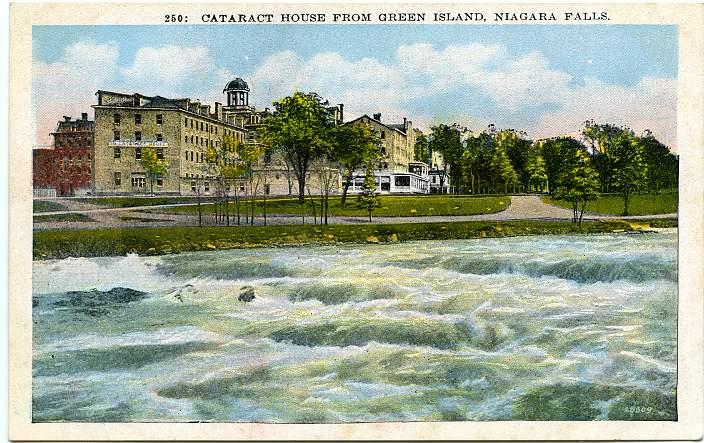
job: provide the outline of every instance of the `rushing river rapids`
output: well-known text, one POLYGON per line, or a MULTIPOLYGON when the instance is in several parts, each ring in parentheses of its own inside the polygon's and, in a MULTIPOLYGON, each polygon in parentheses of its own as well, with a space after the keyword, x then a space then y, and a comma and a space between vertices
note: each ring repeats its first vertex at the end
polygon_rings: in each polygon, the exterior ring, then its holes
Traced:
POLYGON ((667 230, 655 234, 535 237, 203 252, 157 257, 85 258, 35 262, 33 272, 33 421, 212 421, 311 422, 497 420, 676 420, 677 231, 667 230), (242 293, 256 296, 250 303, 238 300, 242 293))

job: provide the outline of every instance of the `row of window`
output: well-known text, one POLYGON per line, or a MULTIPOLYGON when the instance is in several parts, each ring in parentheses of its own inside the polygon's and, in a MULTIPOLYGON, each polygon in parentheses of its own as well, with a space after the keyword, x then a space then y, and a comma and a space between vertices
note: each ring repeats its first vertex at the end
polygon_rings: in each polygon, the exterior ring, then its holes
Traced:
MULTIPOLYGON (((146 187, 146 178, 139 176, 131 177, 131 186, 134 188, 142 189, 146 187)), ((122 187, 122 176, 121 172, 114 172, 114 187, 122 187)), ((156 187, 163 187, 163 176, 159 175, 156 178, 156 187)))
POLYGON ((204 153, 200 152, 189 151, 185 151, 185 160, 188 161, 199 163, 201 163, 205 161, 204 153))
POLYGON ((91 140, 87 137, 74 137, 66 138, 62 137, 62 138, 57 137, 55 140, 55 147, 59 148, 62 147, 70 147, 76 145, 80 147, 88 145, 91 140))
MULTIPOLYGON (((164 159, 164 148, 156 148, 156 153, 157 159, 162 160, 164 159)), ((142 156, 142 148, 136 146, 135 151, 135 160, 141 160, 142 156)), ((114 147, 114 159, 120 159, 121 157, 122 151, 120 147, 114 147)))
MULTIPOLYGON (((117 141, 121 140, 121 133, 118 129, 113 132, 113 141, 117 141)), ((137 141, 141 141, 142 139, 142 132, 140 131, 135 131, 134 134, 134 140, 137 141)), ((156 141, 164 141, 163 136, 160 132, 155 135, 156 141)))
POLYGON ((215 148, 219 147, 219 142, 216 140, 209 140, 206 138, 191 135, 190 137, 186 135, 184 138, 184 143, 189 143, 198 145, 202 146, 206 146, 215 147, 215 148))
MULTIPOLYGON (((164 120, 162 114, 156 114, 155 119, 156 124, 158 125, 162 125, 164 120)), ((121 121, 121 114, 117 113, 115 113, 113 117, 114 119, 114 124, 116 125, 120 125, 121 121)), ((140 114, 134 114, 134 123, 137 124, 142 124, 142 115, 140 114)))
POLYGON ((85 169, 80 166, 72 167, 71 166, 64 168, 62 164, 59 168, 59 170, 62 174, 83 175, 90 176, 92 171, 91 166, 87 166, 85 169))
POLYGON ((210 133, 218 134, 218 126, 201 121, 197 121, 192 118, 184 117, 184 127, 202 131, 210 133))

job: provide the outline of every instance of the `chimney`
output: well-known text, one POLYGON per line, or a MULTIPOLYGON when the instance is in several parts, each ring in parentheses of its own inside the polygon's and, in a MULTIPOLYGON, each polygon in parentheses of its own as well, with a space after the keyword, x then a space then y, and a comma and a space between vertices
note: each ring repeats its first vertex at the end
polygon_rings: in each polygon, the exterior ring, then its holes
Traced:
POLYGON ((71 118, 70 116, 63 116, 64 120, 64 122, 70 122, 71 118))
POLYGON ((374 113, 373 115, 373 119, 377 120, 377 121, 381 122, 381 113, 374 113))
POLYGON ((222 120, 222 104, 218 102, 215 102, 215 116, 218 120, 222 120))
POLYGON ((88 119, 88 114, 86 113, 82 113, 81 116, 82 120, 85 121, 88 119))
POLYGON ((339 111, 339 116, 340 122, 344 122, 344 104, 340 103, 339 105, 338 103, 339 111))

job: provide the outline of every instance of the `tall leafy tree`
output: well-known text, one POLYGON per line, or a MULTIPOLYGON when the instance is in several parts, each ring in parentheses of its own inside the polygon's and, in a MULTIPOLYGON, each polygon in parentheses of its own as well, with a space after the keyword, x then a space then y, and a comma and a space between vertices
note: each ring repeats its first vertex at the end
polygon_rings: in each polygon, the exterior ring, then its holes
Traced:
POLYGON ((414 130, 416 131, 416 139, 414 149, 414 157, 415 161, 427 162, 429 155, 429 141, 427 136, 418 130, 414 130))
POLYGON ((544 189, 548 179, 546 165, 544 160, 539 150, 534 144, 530 149, 528 158, 525 169, 528 179, 528 186, 531 191, 535 191, 542 192, 544 189))
POLYGON ((641 140, 626 133, 616 140, 612 149, 612 154, 614 158, 613 173, 613 182, 614 188, 618 190, 622 197, 624 202, 624 206, 623 215, 629 215, 629 205, 632 195, 646 186, 648 174, 648 167, 643 157, 643 148, 641 140))
POLYGON ((568 169, 562 172, 559 184, 555 191, 554 198, 559 200, 563 200, 571 203, 573 211, 573 222, 581 226, 583 214, 589 201, 598 198, 599 184, 598 175, 591 164, 590 158, 587 153, 582 150, 578 149, 573 151, 573 158, 568 169))
POLYGON ((501 147, 507 154, 516 173, 518 178, 518 182, 523 190, 529 187, 529 176, 527 172, 526 167, 529 157, 529 150, 532 143, 527 137, 525 133, 510 129, 505 129, 497 132, 494 139, 497 146, 501 147))
POLYGON ((602 124, 592 121, 586 121, 582 134, 583 138, 588 144, 592 154, 593 164, 599 175, 602 188, 602 192, 611 192, 614 181, 613 176, 616 160, 614 151, 619 140, 624 137, 634 137, 633 131, 626 127, 621 127, 607 123, 602 124))
POLYGON ((677 187, 678 177, 678 157, 670 152, 670 149, 655 138, 650 131, 646 131, 640 139, 640 144, 643 151, 643 158, 648 167, 648 189, 655 191, 659 191, 664 188, 673 188, 677 187))
POLYGON ((159 159, 156 150, 151 147, 142 148, 141 159, 141 163, 145 170, 150 182, 150 193, 153 194, 153 188, 154 182, 160 175, 162 176, 166 174, 168 170, 168 162, 164 159, 159 159))
POLYGON ((315 93, 308 93, 296 92, 292 96, 286 97, 274 103, 275 110, 272 116, 267 118, 261 129, 261 138, 276 152, 281 152, 292 167, 298 183, 298 194, 299 202, 303 203, 305 199, 306 181, 312 161, 324 155, 330 146, 330 130, 333 126, 333 119, 321 97, 315 93))
MULTIPOLYGON (((431 128, 430 149, 434 152, 439 152, 442 156, 444 164, 445 170, 448 174, 452 183, 454 184, 455 192, 457 192, 458 182, 461 178, 458 169, 462 158, 463 146, 460 128, 456 125, 449 126, 444 124, 440 124, 431 128)), ((443 189, 444 185, 444 178, 442 174, 440 177, 440 188, 443 189)))
POLYGON ((333 145, 330 155, 330 159, 340 165, 342 170, 342 174, 345 179, 341 201, 343 208, 346 204, 347 194, 352 181, 354 171, 360 169, 369 162, 376 160, 380 157, 381 142, 377 134, 366 124, 355 122, 335 127, 332 131, 333 145))
POLYGON ((563 171, 570 168, 574 159, 574 150, 581 150, 586 152, 586 147, 578 141, 570 137, 559 137, 540 141, 538 144, 545 164, 545 166, 548 182, 548 187, 550 194, 554 193, 559 184, 563 171))
POLYGON ((376 192, 376 182, 374 172, 373 164, 370 160, 366 165, 362 192, 357 196, 357 208, 367 210, 370 223, 372 220, 372 213, 374 209, 381 206, 381 202, 379 196, 376 192))
MULTIPOLYGON (((241 155, 245 144, 233 136, 224 136, 221 151, 219 154, 223 160, 224 164, 221 170, 221 176, 227 183, 234 184, 235 190, 235 203, 237 224, 241 225, 240 185, 240 183, 245 179, 249 169, 248 165, 244 164, 241 160, 241 155)), ((229 211, 228 213, 228 225, 229 223, 229 211)))
POLYGON ((503 192, 508 194, 508 187, 516 183, 518 179, 516 172, 511 163, 508 155, 503 147, 499 146, 495 146, 493 156, 490 163, 490 168, 494 182, 495 184, 497 182, 503 185, 503 192))

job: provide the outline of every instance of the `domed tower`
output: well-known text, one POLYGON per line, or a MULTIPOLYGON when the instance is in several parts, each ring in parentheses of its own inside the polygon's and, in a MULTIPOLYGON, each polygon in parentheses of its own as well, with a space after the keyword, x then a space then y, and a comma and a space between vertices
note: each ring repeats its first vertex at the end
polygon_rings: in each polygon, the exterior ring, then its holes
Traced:
POLYGON ((249 107, 249 93, 250 89, 247 83, 243 79, 238 77, 227 84, 223 91, 227 97, 227 106, 233 108, 242 108, 249 107))

